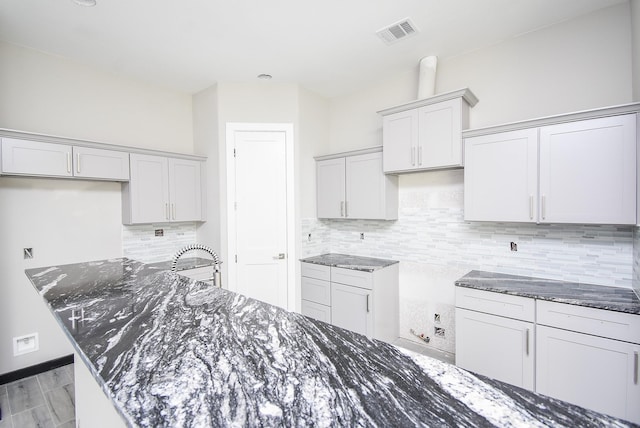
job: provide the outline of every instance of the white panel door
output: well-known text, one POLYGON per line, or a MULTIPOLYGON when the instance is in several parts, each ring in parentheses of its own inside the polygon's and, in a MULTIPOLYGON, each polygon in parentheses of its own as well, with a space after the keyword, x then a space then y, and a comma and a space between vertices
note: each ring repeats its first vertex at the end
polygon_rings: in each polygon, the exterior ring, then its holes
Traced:
POLYGON ((74 176, 107 180, 128 181, 130 176, 129 169, 129 153, 117 151, 83 147, 73 146, 73 152, 74 176))
POLYGON ((462 99, 458 98, 418 108, 419 138, 420 142, 417 152, 417 167, 422 168, 430 168, 462 165, 461 114, 462 99))
POLYGON ((158 156, 135 154, 130 154, 130 170, 131 216, 131 223, 142 223, 165 222, 170 221, 169 192, 168 171, 168 162, 167 158, 158 156))
POLYGON ((573 122, 540 128, 540 196, 541 222, 620 224, 636 224, 636 114, 573 122))
POLYGON ((536 351, 537 355, 536 386, 537 392, 607 414, 640 423, 640 383, 638 371, 638 361, 639 345, 543 326, 537 326, 536 351))
POLYGON ((384 219, 386 215, 386 201, 385 194, 386 178, 382 171, 382 152, 346 157, 346 194, 345 217, 349 218, 364 219, 384 219))
POLYGON ((47 143, 9 138, 2 138, 1 144, 2 156, 2 173, 68 177, 72 175, 72 146, 59 144, 47 143))
POLYGON ((534 354, 533 341, 534 327, 533 323, 527 322, 456 308, 456 365, 463 368, 510 384, 534 391, 534 354))
POLYGON ((168 162, 169 174, 169 195, 172 221, 198 221, 202 220, 201 169, 201 162, 190 160, 169 158, 168 162))
POLYGON ((373 333, 372 294, 372 290, 364 289, 335 283, 331 283, 331 321, 334 325, 371 337, 373 333))
POLYGON ((235 219, 237 264, 236 269, 236 291, 251 297, 286 308, 288 283, 287 272, 287 231, 286 134, 282 131, 236 131, 234 135, 235 151, 235 219))
POLYGON ((415 169, 417 168, 418 127, 418 113, 417 109, 412 109, 407 111, 391 114, 383 117, 383 132, 384 172, 391 172, 415 169))
POLYGON ((317 218, 345 218, 345 158, 339 158, 316 162, 317 198, 317 218))
POLYGON ((537 218, 537 180, 538 174, 537 129, 521 130, 469 138, 465 140, 464 197, 464 212, 465 220, 476 221, 536 222, 537 218))

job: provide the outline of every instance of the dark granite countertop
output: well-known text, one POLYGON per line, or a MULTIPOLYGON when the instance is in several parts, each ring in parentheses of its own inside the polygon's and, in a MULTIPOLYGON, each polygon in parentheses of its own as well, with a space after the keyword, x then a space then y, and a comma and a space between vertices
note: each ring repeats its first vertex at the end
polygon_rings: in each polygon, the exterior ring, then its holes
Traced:
POLYGON ((301 262, 309 263, 341 268, 371 272, 398 263, 398 261, 367 257, 356 256, 333 253, 326 254, 300 259, 301 262))
MULTIPOLYGON (((197 257, 183 257, 178 260, 176 267, 176 270, 179 271, 192 269, 209 266, 213 266, 213 260, 205 258, 197 257)), ((168 260, 166 261, 157 262, 146 264, 151 268, 156 268, 162 270, 171 270, 172 260, 168 260)))
POLYGON ((116 259, 26 270, 26 274, 51 310, 79 354, 128 426, 152 427, 169 426, 192 427, 225 426, 453 426, 457 427, 518 426, 625 427, 631 424, 473 374, 451 365, 261 302, 128 259, 116 259), (83 307, 85 320, 70 325, 70 311, 83 307))
POLYGON ((640 301, 633 290, 624 288, 536 278, 473 270, 455 282, 456 286, 471 288, 538 299, 594 308, 640 315, 640 301))

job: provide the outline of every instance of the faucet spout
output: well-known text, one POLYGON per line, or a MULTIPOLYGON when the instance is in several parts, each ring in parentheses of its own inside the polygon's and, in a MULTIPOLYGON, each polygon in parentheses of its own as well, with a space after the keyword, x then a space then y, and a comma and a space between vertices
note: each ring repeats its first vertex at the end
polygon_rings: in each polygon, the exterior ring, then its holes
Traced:
POLYGON ((185 253, 196 250, 200 250, 204 251, 208 253, 212 256, 214 265, 214 271, 213 280, 214 286, 221 288, 220 261, 218 255, 210 247, 200 244, 191 244, 182 248, 176 252, 172 261, 171 268, 171 272, 176 272, 177 264, 178 261, 185 253))

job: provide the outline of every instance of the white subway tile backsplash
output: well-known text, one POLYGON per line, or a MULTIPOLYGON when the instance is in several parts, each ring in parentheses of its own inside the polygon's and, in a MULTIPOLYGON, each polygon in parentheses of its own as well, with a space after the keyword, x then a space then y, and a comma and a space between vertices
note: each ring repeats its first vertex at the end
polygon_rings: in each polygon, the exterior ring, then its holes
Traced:
POLYGON ((179 223, 174 224, 168 224, 123 226, 123 256, 132 259, 148 263, 171 260, 176 252, 181 248, 190 244, 196 243, 196 223, 179 223), (163 236, 155 236, 155 232, 158 228, 163 230, 163 236))

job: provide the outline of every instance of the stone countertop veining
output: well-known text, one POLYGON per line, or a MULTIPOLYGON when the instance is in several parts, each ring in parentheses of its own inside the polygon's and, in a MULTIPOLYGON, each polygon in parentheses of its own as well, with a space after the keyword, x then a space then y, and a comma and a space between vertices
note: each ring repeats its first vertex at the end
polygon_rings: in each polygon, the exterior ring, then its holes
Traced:
POLYGON ((333 253, 329 253, 316 256, 300 259, 301 262, 309 263, 341 268, 371 272, 398 263, 398 261, 368 257, 365 257, 349 255, 333 253))
POLYGON ((49 307, 79 354, 126 423, 131 427, 286 426, 453 426, 459 427, 634 426, 629 423, 479 376, 453 366, 253 299, 124 258, 25 270, 26 274, 49 307), (69 321, 71 310, 84 308, 84 320, 72 325, 69 321))
POLYGON ((456 286, 464 287, 557 302, 594 308, 640 315, 640 301, 633 290, 624 288, 537 278, 473 270, 455 282, 456 286))
MULTIPOLYGON (((176 267, 176 271, 180 271, 192 269, 209 266, 213 266, 213 260, 211 259, 199 257, 183 257, 178 260, 176 267)), ((171 270, 172 260, 168 260, 166 261, 156 262, 147 264, 148 267, 155 268, 162 270, 171 270)))

